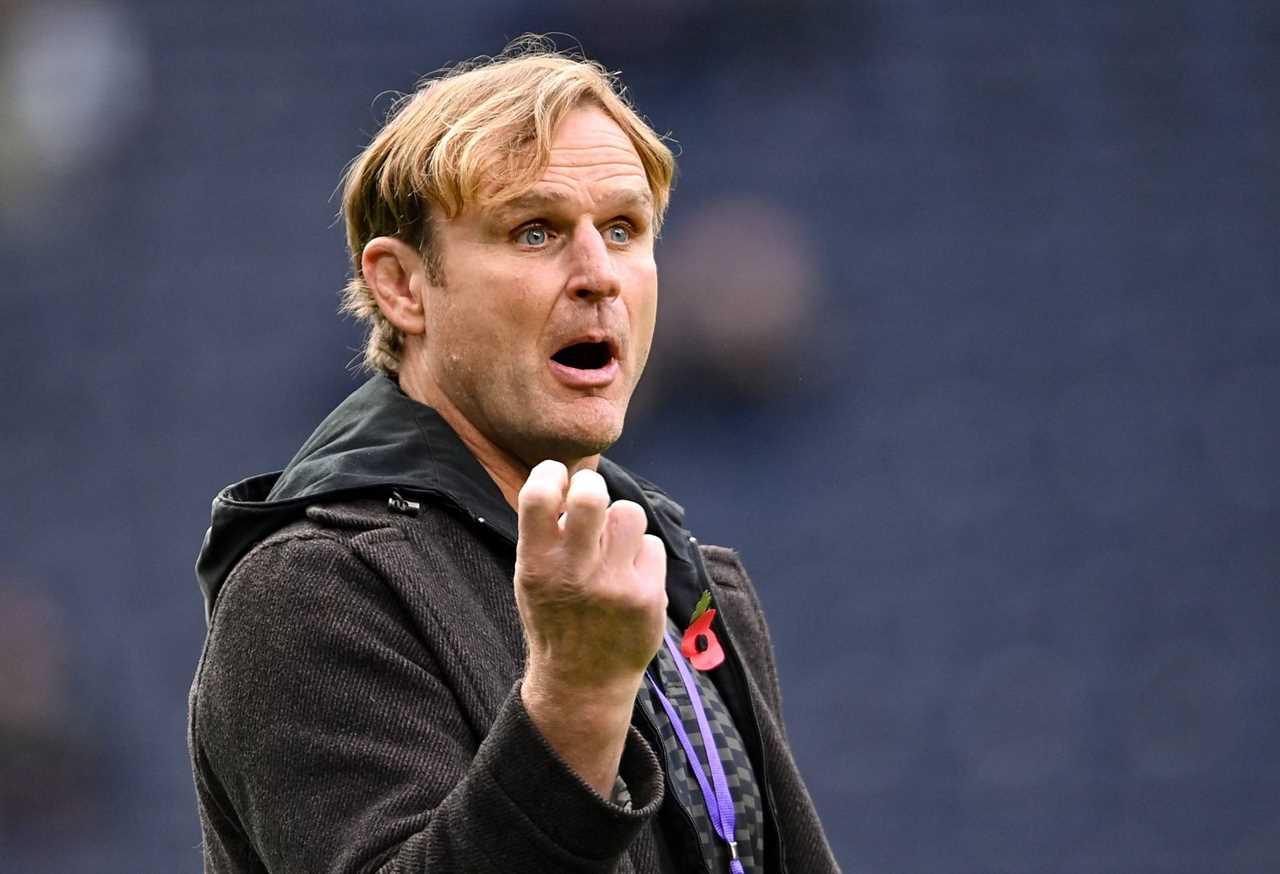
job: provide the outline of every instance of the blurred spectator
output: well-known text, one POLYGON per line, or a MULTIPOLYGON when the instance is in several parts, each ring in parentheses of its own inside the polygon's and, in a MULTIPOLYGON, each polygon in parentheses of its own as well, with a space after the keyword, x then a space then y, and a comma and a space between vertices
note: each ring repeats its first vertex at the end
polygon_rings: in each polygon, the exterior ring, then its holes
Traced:
POLYGON ((71 197, 70 184, 122 142, 148 104, 148 75, 145 45, 133 19, 119 4, 69 0, 0 4, 0 190, 6 192, 0 202, 0 226, 13 233, 57 232, 64 224, 45 220, 58 209, 61 196, 71 197))
POLYGON ((778 205, 765 199, 736 196, 711 200, 668 230, 658 252, 660 271, 660 316, 653 354, 642 388, 643 400, 680 396, 688 374, 696 374, 705 394, 718 395, 722 404, 763 404, 781 392, 795 392, 804 374, 820 373, 811 359, 823 347, 815 340, 823 291, 817 256, 804 222, 778 205))
POLYGON ((0 585, 0 838, 11 837, 26 829, 53 836, 64 829, 83 829, 83 818, 90 809, 90 794, 86 791, 92 759, 89 747, 68 728, 73 705, 63 621, 52 600, 41 594, 0 585))

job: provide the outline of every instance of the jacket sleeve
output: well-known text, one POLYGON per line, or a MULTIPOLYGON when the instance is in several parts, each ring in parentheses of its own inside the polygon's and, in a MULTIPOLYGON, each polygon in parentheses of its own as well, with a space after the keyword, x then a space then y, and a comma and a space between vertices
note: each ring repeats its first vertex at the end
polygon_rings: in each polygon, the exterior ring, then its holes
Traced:
POLYGON ((629 808, 609 802, 578 778, 534 728, 514 687, 483 739, 467 724, 441 672, 388 588, 345 544, 317 534, 262 545, 242 561, 220 594, 191 699, 191 741, 205 829, 207 870, 244 870, 233 860, 253 854, 272 872, 609 872, 660 804, 663 787, 658 760, 634 727, 627 741, 620 771, 633 801, 629 808))

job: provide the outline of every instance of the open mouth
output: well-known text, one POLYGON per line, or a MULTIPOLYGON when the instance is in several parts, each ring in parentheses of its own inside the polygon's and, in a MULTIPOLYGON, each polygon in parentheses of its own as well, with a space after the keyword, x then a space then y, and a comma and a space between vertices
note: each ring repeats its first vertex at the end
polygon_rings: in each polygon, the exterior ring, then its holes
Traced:
POLYGON ((614 356, 609 343, 604 341, 598 342, 581 342, 572 344, 560 350, 552 356, 552 360, 566 367, 581 370, 598 370, 604 368, 612 361, 614 356))

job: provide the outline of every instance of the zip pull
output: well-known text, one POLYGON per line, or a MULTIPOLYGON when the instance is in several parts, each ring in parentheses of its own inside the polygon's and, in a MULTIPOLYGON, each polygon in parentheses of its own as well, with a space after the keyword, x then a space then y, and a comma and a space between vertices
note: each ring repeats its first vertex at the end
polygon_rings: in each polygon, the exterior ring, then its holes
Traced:
POLYGON ((409 516, 417 516, 420 509, 420 503, 405 499, 398 491, 392 491, 387 503, 388 509, 391 512, 409 516))

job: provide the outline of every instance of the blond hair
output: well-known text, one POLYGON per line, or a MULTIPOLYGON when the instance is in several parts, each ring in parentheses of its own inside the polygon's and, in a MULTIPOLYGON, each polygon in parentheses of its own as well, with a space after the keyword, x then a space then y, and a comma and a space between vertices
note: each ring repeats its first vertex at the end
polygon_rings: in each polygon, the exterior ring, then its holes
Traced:
POLYGON ((469 204, 482 205, 519 195, 533 186, 548 166, 553 132, 567 113, 584 104, 596 105, 619 125, 635 147, 645 171, 653 198, 655 235, 660 228, 675 173, 675 159, 666 144, 630 106, 617 79, 597 63, 558 52, 542 37, 524 37, 511 44, 500 56, 465 62, 425 81, 394 105, 384 126, 344 173, 342 206, 353 273, 344 291, 342 310, 367 323, 364 368, 393 374, 398 372, 404 337, 382 314, 361 270, 364 245, 377 236, 397 237, 422 252, 431 281, 443 284, 440 247, 432 238, 433 215, 453 219, 469 204))

